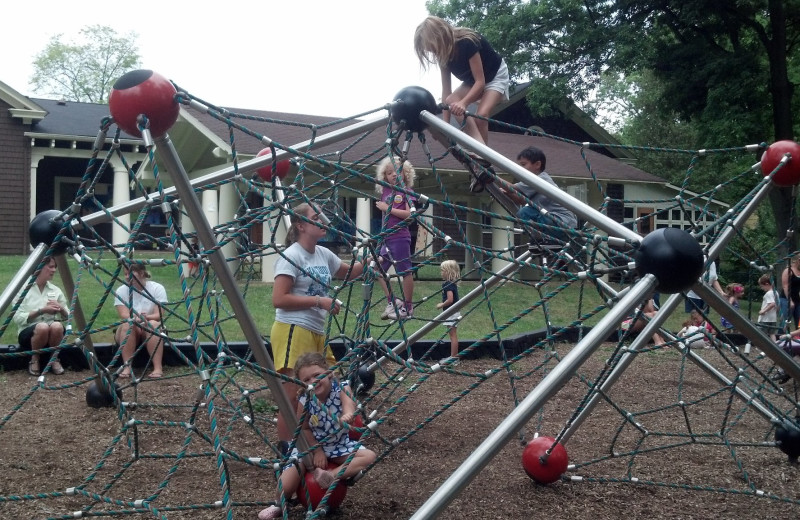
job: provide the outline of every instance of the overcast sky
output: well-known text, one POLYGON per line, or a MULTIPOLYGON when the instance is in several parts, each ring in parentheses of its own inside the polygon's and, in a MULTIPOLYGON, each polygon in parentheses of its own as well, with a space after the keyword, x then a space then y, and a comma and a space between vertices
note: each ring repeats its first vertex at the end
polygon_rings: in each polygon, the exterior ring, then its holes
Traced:
POLYGON ((73 2, 42 0, 32 3, 13 1, 3 5, 3 26, 0 32, 0 80, 23 94, 35 97, 48 97, 32 92, 28 86, 34 58, 55 34, 64 34, 64 42, 88 25, 108 25, 121 34, 136 31, 143 69, 151 69, 174 81, 190 93, 216 105, 328 116, 349 116, 384 105, 404 86, 422 85, 438 99, 441 93, 438 68, 422 72, 413 50, 413 30, 427 15, 425 0, 343 0, 339 2, 319 0, 189 2, 181 0, 141 0, 134 2, 73 2))

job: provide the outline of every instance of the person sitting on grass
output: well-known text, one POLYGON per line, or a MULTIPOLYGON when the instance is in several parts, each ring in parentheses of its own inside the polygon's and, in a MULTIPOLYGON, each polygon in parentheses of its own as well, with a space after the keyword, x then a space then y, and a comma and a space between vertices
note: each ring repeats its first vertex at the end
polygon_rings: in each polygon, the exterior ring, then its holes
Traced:
MULTIPOLYGON (((350 438, 348 425, 353 421, 357 408, 350 394, 347 381, 340 381, 331 374, 324 356, 317 352, 310 352, 300 356, 294 366, 294 373, 306 389, 313 385, 313 390, 299 390, 297 416, 305 418, 302 424, 301 432, 312 449, 313 476, 320 488, 325 490, 332 485, 338 473, 342 471, 341 479, 351 478, 374 462, 377 457, 376 453, 350 438), (344 464, 352 455, 349 464, 343 469, 344 464)), ((277 503, 281 502, 281 491, 288 499, 297 491, 302 475, 307 470, 301 464, 288 464, 283 468, 277 493, 277 503)), ((283 517, 282 509, 277 505, 272 505, 259 512, 259 520, 268 520, 283 517)), ((290 456, 299 458, 299 452, 296 447, 290 456)))
POLYGON ((144 264, 135 263, 125 268, 127 284, 120 285, 115 294, 115 307, 121 322, 115 332, 115 340, 121 347, 121 355, 124 366, 118 377, 128 379, 131 375, 131 363, 137 347, 144 342, 152 361, 152 369, 149 378, 159 378, 163 376, 163 341, 161 337, 162 305, 168 301, 165 287, 159 283, 149 280, 150 274, 144 264))

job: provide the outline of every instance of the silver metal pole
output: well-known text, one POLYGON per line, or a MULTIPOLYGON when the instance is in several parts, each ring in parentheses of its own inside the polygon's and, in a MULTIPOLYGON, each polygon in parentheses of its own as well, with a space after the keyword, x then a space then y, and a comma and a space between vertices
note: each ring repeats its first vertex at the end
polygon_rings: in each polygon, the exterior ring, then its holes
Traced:
MULTIPOLYGON (((221 249, 215 248, 216 242, 213 231, 205 216, 204 212, 186 172, 168 135, 155 139, 162 157, 173 178, 175 188, 184 205, 186 212, 195 226, 198 238, 203 249, 212 251, 207 257, 222 287, 251 350, 259 365, 273 372, 275 367, 269 355, 253 318, 230 270, 221 249)), ((297 426, 297 420, 293 409, 279 379, 270 374, 265 374, 264 378, 288 427, 292 432, 297 426)), ((307 451, 308 445, 304 436, 300 435, 298 439, 298 445, 301 450, 307 451)))
POLYGON ((433 114, 423 110, 420 114, 420 118, 429 125, 446 135, 458 144, 474 150, 493 164, 508 172, 518 180, 534 188, 547 197, 558 202, 575 213, 604 231, 610 236, 622 238, 636 244, 640 243, 642 239, 640 235, 566 193, 560 189, 542 180, 537 176, 484 144, 479 142, 462 131, 452 126, 433 114))
POLYGON ((0 314, 4 313, 35 270, 36 266, 41 262, 50 244, 41 243, 37 245, 0 295, 0 314))
POLYGON ((767 356, 796 380, 800 381, 800 367, 789 354, 788 354, 748 320, 738 312, 716 291, 701 283, 696 283, 692 288, 701 298, 720 314, 725 316, 733 325, 735 329, 743 332, 747 338, 751 340, 752 344, 762 350, 767 356))
MULTIPOLYGON (((525 262, 532 255, 528 250, 522 254, 512 263, 505 266, 499 271, 467 294, 465 296, 435 317, 433 320, 429 321, 405 340, 401 342, 391 350, 397 354, 402 350, 413 344, 439 325, 450 316, 468 305, 473 300, 479 296, 487 289, 505 280, 521 267, 520 263, 525 262)), ((384 356, 379 359, 367 368, 371 371, 375 370, 389 359, 384 356)))
POLYGON ((629 292, 606 315, 552 370, 475 450, 413 515, 410 520, 432 519, 437 517, 444 509, 515 435, 574 374, 603 343, 610 333, 618 327, 620 322, 657 286, 657 280, 653 275, 647 274, 631 288, 629 292))
MULTIPOLYGON (((628 347, 627 352, 621 355, 619 361, 602 385, 594 391, 584 407, 560 437, 560 443, 565 444, 591 414, 593 410, 601 400, 601 395, 606 394, 620 378, 635 359, 637 354, 676 309, 683 298, 680 293, 671 295, 669 298, 628 347)), ((704 359, 689 349, 687 357, 710 375, 725 385, 730 386, 733 382, 704 359)), ((753 396, 737 385, 733 390, 744 402, 753 407, 766 419, 772 421, 777 418, 771 411, 756 401, 753 396)), ((686 346, 679 344, 675 346, 680 350, 685 350, 686 346)))

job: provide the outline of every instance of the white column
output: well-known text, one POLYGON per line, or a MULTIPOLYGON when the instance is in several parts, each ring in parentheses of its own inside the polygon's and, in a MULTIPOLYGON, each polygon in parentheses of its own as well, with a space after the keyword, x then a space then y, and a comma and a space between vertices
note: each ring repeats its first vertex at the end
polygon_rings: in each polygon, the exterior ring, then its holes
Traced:
MULTIPOLYGON (((275 209, 272 213, 267 221, 262 224, 263 239, 265 243, 270 240, 272 233, 272 227, 277 226, 275 237, 274 246, 284 246, 287 235, 287 230, 284 224, 285 219, 279 210, 275 209)), ((274 264, 278 256, 274 249, 271 248, 266 251, 270 254, 262 257, 262 281, 270 283, 274 282, 274 264)), ((272 205, 272 201, 265 200, 265 205, 272 205)))
MULTIPOLYGON (((114 173, 114 181, 112 198, 113 206, 119 206, 130 202, 130 191, 129 176, 127 171, 123 165, 112 164, 114 173)), ((117 220, 121 223, 112 222, 112 242, 117 245, 124 245, 129 238, 130 218, 130 213, 118 215, 117 220)))
POLYGON ((204 214, 210 226, 213 228, 217 226, 219 222, 218 201, 217 189, 208 189, 202 192, 202 197, 201 202, 204 214))
MULTIPOLYGON (((420 252, 421 256, 425 258, 433 255, 433 237, 426 227, 419 225, 418 228, 416 244, 414 246, 411 253, 420 252)), ((427 226, 431 226, 433 222, 433 205, 429 204, 421 217, 418 217, 419 221, 427 226)))
MULTIPOLYGON (((466 242, 475 247, 483 245, 483 228, 481 215, 470 212, 467 214, 466 235, 466 242)), ((466 273, 474 269, 476 264, 471 253, 465 250, 465 265, 464 272, 466 273)), ((480 209, 479 197, 468 197, 467 204, 470 209, 480 209)), ((475 273, 467 278, 471 279, 477 279, 479 274, 475 273)))
MULTIPOLYGON (((239 200, 235 186, 231 183, 226 183, 219 187, 219 200, 218 223, 224 223, 232 221, 239 206, 239 200)), ((222 248, 223 253, 227 259, 238 254, 236 243, 231 242, 222 248)), ((235 271, 238 265, 231 265, 230 268, 235 271)))
MULTIPOLYGON (((513 231, 509 221, 502 219, 492 217, 492 250, 498 250, 507 249, 513 241, 513 231)), ((497 272, 510 263, 505 260, 497 258, 492 258, 492 268, 493 272, 497 272)), ((491 211, 499 214, 505 212, 503 208, 496 202, 492 202, 491 211)))
MULTIPOLYGON (((31 153, 30 174, 30 189, 29 200, 30 204, 29 209, 29 222, 33 220, 37 213, 36 201, 37 185, 37 174, 39 161, 44 158, 44 155, 40 153, 31 153)), ((41 210, 56 209, 62 209, 60 208, 44 208, 41 210)))
POLYGON ((362 231, 367 236, 371 235, 371 210, 372 208, 371 199, 360 197, 356 199, 356 216, 355 223, 357 228, 362 231))

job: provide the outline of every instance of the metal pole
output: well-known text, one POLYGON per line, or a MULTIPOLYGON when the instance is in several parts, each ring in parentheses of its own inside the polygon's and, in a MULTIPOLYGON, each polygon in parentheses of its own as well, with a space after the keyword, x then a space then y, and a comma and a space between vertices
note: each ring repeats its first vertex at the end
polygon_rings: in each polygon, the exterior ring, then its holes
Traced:
MULTIPOLYGON (((173 178, 175 188, 189 217, 195 226, 198 238, 203 249, 213 251, 207 257, 222 287, 251 350, 258 363, 269 370, 274 371, 274 365, 269 355, 253 318, 220 249, 214 249, 216 242, 213 231, 204 214, 201 205, 186 172, 168 135, 155 139, 162 157, 173 178)), ((297 420, 293 409, 279 379, 270 374, 265 374, 264 378, 289 429, 293 431, 297 426, 297 420)), ((308 445, 304 436, 300 435, 298 439, 298 448, 307 452, 308 445)))
POLYGON ((557 187, 542 180, 537 176, 484 144, 478 141, 429 112, 423 110, 420 114, 420 118, 428 124, 444 134, 457 143, 470 149, 475 150, 494 165, 499 167, 508 172, 518 180, 536 189, 536 191, 559 203, 612 236, 627 240, 634 244, 638 244, 643 239, 640 235, 566 193, 557 187))
MULTIPOLYGON (((412 345, 418 340, 425 336, 429 332, 440 325, 440 322, 445 320, 450 316, 465 307, 487 289, 505 280, 521 267, 519 264, 525 262, 531 255, 530 251, 526 251, 515 260, 515 262, 508 264, 495 274, 490 277, 485 283, 479 285, 458 301, 442 312, 411 335, 391 350, 396 354, 408 346, 412 345)), ((375 370, 389 359, 384 356, 379 359, 367 368, 371 371, 375 370)))
POLYGON ((552 370, 475 450, 413 515, 410 520, 432 519, 437 517, 444 509, 515 435, 574 374, 580 367, 602 344, 611 332, 616 329, 629 312, 639 304, 657 285, 656 277, 648 274, 635 284, 620 301, 552 370))
POLYGON ((692 288, 701 298, 720 314, 725 316, 733 325, 735 329, 743 332, 753 344, 764 352, 767 356, 796 380, 800 380, 800 367, 793 358, 737 311, 716 291, 701 283, 696 283, 692 288))
POLYGON ((34 271, 36 267, 42 260, 50 244, 39 243, 34 249, 3 291, 0 295, 0 314, 4 313, 34 271))

